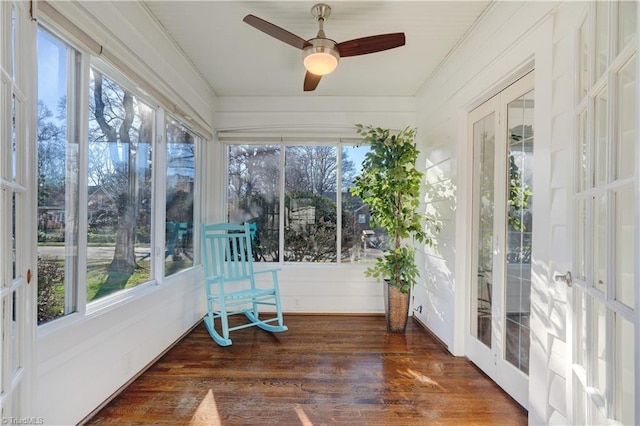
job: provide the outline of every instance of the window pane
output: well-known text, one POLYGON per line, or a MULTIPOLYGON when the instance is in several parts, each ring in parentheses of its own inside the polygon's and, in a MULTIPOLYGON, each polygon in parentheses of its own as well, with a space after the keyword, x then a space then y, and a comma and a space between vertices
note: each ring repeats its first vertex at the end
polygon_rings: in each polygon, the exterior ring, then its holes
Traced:
POLYGON ((630 237, 634 234, 635 227, 634 220, 634 202, 633 189, 629 187, 615 193, 615 236, 614 249, 616 278, 615 283, 615 289, 616 299, 633 309, 634 305, 635 265, 635 260, 634 239, 630 237))
POLYGON ((79 53, 43 29, 38 29, 38 94, 37 125, 38 215, 38 322, 42 323, 76 311, 78 212, 78 145, 74 129, 69 127, 69 115, 75 113, 69 107, 67 94, 77 90, 77 81, 73 80, 75 75, 68 66, 79 66, 79 53))
POLYGON ((385 230, 381 228, 372 228, 370 221, 371 220, 368 206, 359 198, 352 196, 349 191, 353 184, 354 177, 360 174, 362 163, 366 154, 370 150, 368 146, 344 146, 342 150, 342 252, 341 262, 362 262, 372 263, 376 257, 381 257, 388 243, 388 236, 385 230))
POLYGON ((633 38, 637 30, 637 0, 623 0, 618 3, 618 41, 619 51, 623 49, 633 38))
POLYGON ((255 261, 279 262, 279 249, 280 173, 280 147, 268 145, 230 145, 228 153, 228 207, 228 221, 232 223, 255 223, 256 231, 253 237, 254 246, 253 251, 255 261))
POLYGON ((338 172, 337 167, 337 148, 333 146, 287 146, 285 152, 285 219, 283 260, 291 262, 337 262, 337 210, 336 201, 338 172))
MULTIPOLYGON (((195 181, 195 136, 175 121, 169 121, 166 127, 166 159, 167 163, 166 184, 165 262, 165 274, 168 275, 193 266, 194 185, 195 181)), ((150 151, 150 146, 144 147, 150 151)), ((151 214, 150 207, 147 214, 151 214)))
POLYGON ((633 176, 634 171, 635 157, 636 117, 637 106, 636 77, 636 58, 635 56, 618 72, 617 87, 618 100, 617 113, 617 119, 616 168, 616 179, 624 178, 633 176))
POLYGON ((98 70, 92 68, 90 79, 90 102, 88 160, 88 215, 87 300, 91 301, 120 290, 138 285, 150 279, 150 240, 151 218, 149 211, 151 204, 151 150, 155 115, 153 110, 98 70))

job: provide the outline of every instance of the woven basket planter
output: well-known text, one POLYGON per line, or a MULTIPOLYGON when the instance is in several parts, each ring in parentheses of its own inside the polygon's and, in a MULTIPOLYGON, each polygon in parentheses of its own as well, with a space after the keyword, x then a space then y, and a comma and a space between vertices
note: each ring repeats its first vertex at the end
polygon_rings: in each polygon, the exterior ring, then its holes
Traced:
POLYGON ((387 331, 395 333, 405 333, 408 318, 409 304, 409 293, 402 293, 399 288, 392 286, 385 282, 384 286, 385 290, 385 312, 387 323, 387 331))

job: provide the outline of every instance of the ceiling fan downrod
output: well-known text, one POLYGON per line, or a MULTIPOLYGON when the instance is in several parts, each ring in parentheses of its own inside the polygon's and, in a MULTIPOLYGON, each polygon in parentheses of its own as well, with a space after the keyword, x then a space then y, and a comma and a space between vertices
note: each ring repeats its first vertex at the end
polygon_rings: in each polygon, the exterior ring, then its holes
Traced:
POLYGON ((323 24, 326 19, 330 16, 331 12, 331 8, 328 4, 320 3, 313 6, 311 10, 311 13, 317 21, 319 25, 319 29, 317 37, 320 38, 327 38, 323 28, 323 24))

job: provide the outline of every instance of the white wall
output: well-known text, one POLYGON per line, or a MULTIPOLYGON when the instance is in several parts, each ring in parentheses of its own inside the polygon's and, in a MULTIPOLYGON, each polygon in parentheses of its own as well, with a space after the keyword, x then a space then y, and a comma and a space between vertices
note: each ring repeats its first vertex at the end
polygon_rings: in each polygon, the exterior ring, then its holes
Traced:
POLYGON ((569 206, 568 199, 571 184, 572 110, 574 65, 573 35, 587 3, 576 2, 498 2, 418 96, 416 123, 427 181, 439 184, 444 193, 430 201, 427 197, 425 208, 436 209, 442 216, 443 230, 439 237, 439 251, 426 250, 421 260, 423 282, 414 290, 414 308, 421 307, 421 312, 413 312, 457 355, 465 355, 464 335, 468 320, 468 298, 465 294, 470 275, 468 267, 471 261, 468 247, 471 229, 468 220, 471 203, 471 150, 468 146, 466 114, 519 75, 533 62, 535 68, 536 130, 535 152, 537 164, 535 184, 532 296, 532 318, 529 393, 529 424, 561 424, 567 421, 566 381, 567 371, 565 323, 566 313, 566 289, 552 281, 553 270, 570 270, 569 206))
POLYGON ((370 124, 378 126, 399 129, 414 125, 415 119, 415 100, 411 97, 373 97, 369 98, 325 97, 219 97, 217 102, 215 126, 218 130, 241 129, 264 131, 281 128, 299 132, 308 129, 310 134, 343 132, 346 136, 357 137, 354 125, 358 123, 366 125, 370 124))
MULTIPOLYGON (((33 416, 41 417, 48 424, 65 425, 76 424, 89 414, 199 321, 206 311, 201 268, 198 267, 172 276, 161 284, 146 284, 130 291, 125 301, 85 316, 71 315, 38 328, 35 348, 33 416)), ((143 70, 145 76, 175 105, 185 113, 192 107, 201 113, 204 124, 211 123, 216 100, 211 90, 145 12, 140 2, 53 2, 53 6, 111 54, 124 61, 132 69, 143 70)), ((47 16, 41 14, 40 19, 47 21, 47 16)))

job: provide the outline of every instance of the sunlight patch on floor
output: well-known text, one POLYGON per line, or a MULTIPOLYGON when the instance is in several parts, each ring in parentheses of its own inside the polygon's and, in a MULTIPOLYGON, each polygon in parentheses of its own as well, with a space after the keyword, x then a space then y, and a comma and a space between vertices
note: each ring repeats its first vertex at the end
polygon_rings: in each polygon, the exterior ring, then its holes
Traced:
POLYGON ((222 425, 213 393, 211 389, 209 390, 199 405, 188 424, 193 426, 198 425, 209 425, 213 426, 222 425))
POLYGON ((313 424, 307 416, 302 408, 299 404, 296 404, 295 409, 295 411, 299 418, 301 422, 302 426, 313 426, 313 424))
POLYGON ((405 370, 407 371, 399 371, 399 374, 405 377, 411 378, 411 379, 415 380, 421 384, 444 391, 444 388, 436 381, 420 373, 414 371, 410 369, 405 370))

